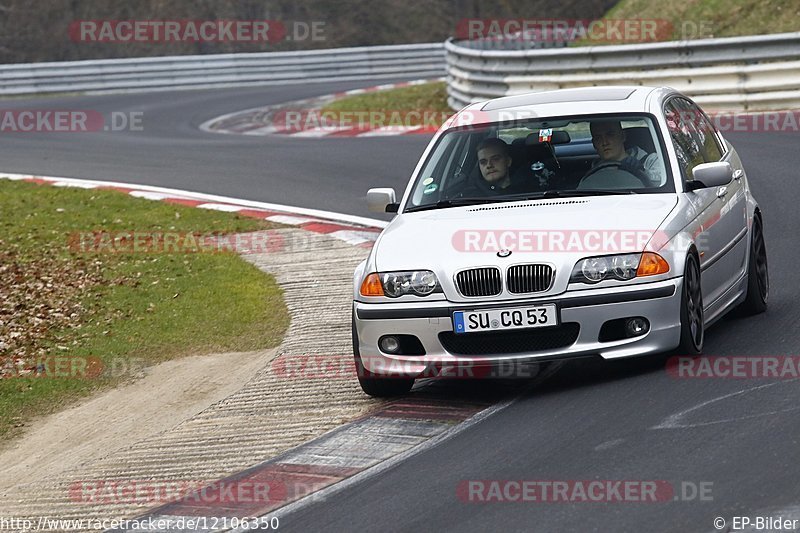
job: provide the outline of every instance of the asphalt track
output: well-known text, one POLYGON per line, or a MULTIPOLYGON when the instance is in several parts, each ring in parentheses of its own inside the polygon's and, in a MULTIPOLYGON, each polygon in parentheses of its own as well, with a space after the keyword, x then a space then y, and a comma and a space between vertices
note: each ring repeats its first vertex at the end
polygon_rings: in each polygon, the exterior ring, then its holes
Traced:
MULTIPOLYGON (((635 532, 716 531, 712 520, 722 516, 730 528, 733 516, 800 518, 800 380, 750 379, 676 379, 665 371, 665 357, 613 362, 574 361, 499 412, 450 439, 368 479, 281 518, 281 531, 630 531, 635 532), (683 501, 590 503, 574 502, 467 502, 457 496, 458 485, 468 480, 665 480, 681 492, 681 485, 711 487, 704 500, 683 501)), ((293 139, 274 137, 219 136, 198 131, 195 126, 213 116, 245 108, 343 90, 370 82, 271 88, 5 101, 3 108, 95 109, 103 112, 144 110, 144 132, 63 134, 4 134, 0 143, 0 169, 5 171, 136 182, 369 216, 363 206, 364 191, 371 186, 403 187, 428 137, 416 136, 360 139, 293 139)), ((800 184, 797 178, 797 133, 729 133, 745 163, 751 185, 764 213, 772 288, 769 312, 753 318, 728 317, 706 332, 706 355, 799 355, 800 285, 796 281, 796 230, 800 224, 800 184)), ((452 385, 463 394, 464 384, 452 385)))
POLYGON ((395 81, 383 79, 371 81, 223 90, 214 90, 3 100, 2 110, 83 110, 99 112, 108 119, 113 113, 142 113, 142 131, 54 133, 25 132, 3 133, 0 142, 0 171, 115 181, 165 186, 207 193, 386 219, 392 217, 370 214, 366 209, 365 197, 368 187, 393 187, 400 193, 407 183, 422 150, 430 139, 429 135, 409 135, 386 138, 344 139, 296 139, 283 136, 255 137, 216 134, 200 131, 197 127, 207 120, 234 111, 395 81))

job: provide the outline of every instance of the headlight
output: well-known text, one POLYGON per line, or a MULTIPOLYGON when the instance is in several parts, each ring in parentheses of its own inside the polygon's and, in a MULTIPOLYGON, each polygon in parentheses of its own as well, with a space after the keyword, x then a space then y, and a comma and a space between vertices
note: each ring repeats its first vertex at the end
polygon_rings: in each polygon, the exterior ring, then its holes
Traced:
POLYGON ((434 273, 430 271, 416 271, 412 273, 411 282, 411 290, 415 293, 421 296, 425 296, 435 291, 438 286, 438 281, 434 273))
POLYGON ((383 296, 395 298, 407 295, 426 296, 436 292, 443 292, 435 274, 431 271, 424 270, 422 271, 410 271, 379 273, 371 273, 365 278, 360 291, 363 296, 383 296))
POLYGON ((604 256, 585 258, 577 262, 574 268, 570 279, 570 283, 582 283, 595 284, 607 279, 628 280, 635 277, 641 254, 624 254, 626 255, 604 256))
POLYGON ((584 283, 596 283, 601 281, 606 278, 609 268, 609 261, 604 257, 593 257, 584 259, 579 264, 579 272, 573 271, 573 277, 577 275, 584 283))
POLYGON ((570 283, 581 283, 594 284, 607 279, 613 279, 624 281, 639 277, 662 274, 669 271, 669 265, 660 255, 650 252, 642 253, 591 257, 582 259, 576 263, 571 274, 570 283))
POLYGON ((634 278, 636 275, 640 259, 640 254, 629 254, 627 255, 619 255, 611 257, 611 273, 616 279, 623 280, 628 280, 634 278))

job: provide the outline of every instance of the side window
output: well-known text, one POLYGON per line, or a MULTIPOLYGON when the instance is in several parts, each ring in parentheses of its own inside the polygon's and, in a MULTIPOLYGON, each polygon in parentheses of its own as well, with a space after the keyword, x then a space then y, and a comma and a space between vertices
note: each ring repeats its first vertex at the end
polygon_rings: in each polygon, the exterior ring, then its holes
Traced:
POLYGON ((445 198, 449 195, 446 191, 461 187, 464 177, 461 171, 466 156, 465 147, 468 143, 467 135, 459 135, 457 140, 454 145, 444 167, 441 172, 440 192, 441 198, 445 198))
POLYGON ((429 161, 434 161, 435 165, 431 169, 427 163, 423 170, 426 174, 423 180, 419 180, 411 197, 411 205, 416 206, 431 203, 435 203, 439 199, 441 192, 440 187, 447 185, 446 180, 448 168, 452 167, 452 161, 453 155, 458 152, 455 148, 457 143, 464 137, 456 133, 449 133, 444 136, 434 150, 429 161))
POLYGON ((692 179, 692 169, 697 165, 705 162, 698 140, 699 135, 693 123, 687 119, 689 113, 683 112, 678 104, 678 99, 671 99, 664 107, 665 116, 670 133, 670 137, 675 149, 682 175, 685 182, 692 179))
POLYGON ((703 155, 704 162, 716 162, 722 160, 722 154, 714 128, 705 114, 693 103, 683 98, 679 98, 675 101, 680 108, 682 116, 686 117, 686 120, 693 123, 694 129, 697 133, 698 137, 698 141, 703 155))

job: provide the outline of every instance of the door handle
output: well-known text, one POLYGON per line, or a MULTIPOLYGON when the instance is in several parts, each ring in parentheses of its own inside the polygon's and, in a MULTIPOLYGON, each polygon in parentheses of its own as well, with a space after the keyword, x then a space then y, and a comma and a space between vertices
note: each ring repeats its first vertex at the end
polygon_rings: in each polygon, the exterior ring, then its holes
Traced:
POLYGON ((717 189, 716 196, 719 198, 721 198, 728 194, 727 193, 728 191, 726 186, 722 186, 717 189))
POLYGON ((733 174, 733 178, 736 180, 740 180, 744 173, 742 169, 736 169, 733 174))

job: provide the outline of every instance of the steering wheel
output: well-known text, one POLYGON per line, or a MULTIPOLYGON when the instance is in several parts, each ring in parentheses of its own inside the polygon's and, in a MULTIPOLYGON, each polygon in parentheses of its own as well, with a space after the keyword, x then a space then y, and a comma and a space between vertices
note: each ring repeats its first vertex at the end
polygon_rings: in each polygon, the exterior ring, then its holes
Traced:
POLYGON ((644 171, 640 169, 627 166, 623 168, 623 161, 606 161, 589 170, 579 182, 577 188, 581 188, 581 185, 591 176, 602 170, 606 170, 615 167, 622 171, 635 176, 646 189, 652 186, 650 179, 644 171))

